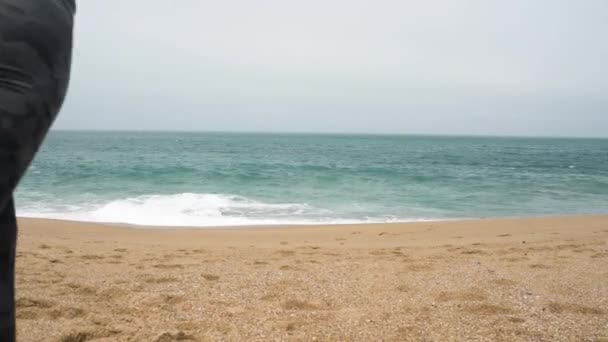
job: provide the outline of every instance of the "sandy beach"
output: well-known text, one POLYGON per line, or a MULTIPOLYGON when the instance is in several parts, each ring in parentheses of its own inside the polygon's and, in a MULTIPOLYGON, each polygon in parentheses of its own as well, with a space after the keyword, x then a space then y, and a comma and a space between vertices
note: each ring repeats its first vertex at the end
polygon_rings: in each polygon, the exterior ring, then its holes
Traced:
POLYGON ((306 341, 465 341, 608 341, 608 216, 595 216, 427 223, 216 229, 149 229, 86 223, 21 218, 17 264, 17 297, 18 337, 20 341, 237 341, 301 340, 306 341))

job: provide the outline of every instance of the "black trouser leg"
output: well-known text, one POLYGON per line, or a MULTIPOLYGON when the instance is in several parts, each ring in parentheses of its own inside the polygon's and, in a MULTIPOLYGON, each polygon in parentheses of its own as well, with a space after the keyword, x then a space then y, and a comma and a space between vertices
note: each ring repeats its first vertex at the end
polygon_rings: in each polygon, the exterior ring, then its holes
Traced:
POLYGON ((0 213, 0 309, 0 341, 14 341, 15 335, 15 317, 14 294, 14 274, 17 228, 14 205, 12 198, 0 213))
POLYGON ((12 193, 28 167, 62 105, 68 84, 71 62, 73 16, 75 11, 74 0, 0 0, 0 342, 14 341, 15 328, 14 295, 14 263, 17 227, 12 193))

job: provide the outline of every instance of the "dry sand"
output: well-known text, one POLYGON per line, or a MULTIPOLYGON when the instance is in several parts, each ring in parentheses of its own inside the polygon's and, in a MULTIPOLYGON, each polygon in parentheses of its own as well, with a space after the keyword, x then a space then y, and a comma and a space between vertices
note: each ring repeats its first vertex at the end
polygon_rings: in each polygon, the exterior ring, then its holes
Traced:
POLYGON ((29 219, 21 219, 17 267, 17 298, 18 336, 20 341, 197 341, 214 340, 399 341, 416 340, 427 341, 476 340, 499 341, 608 341, 608 216, 450 222, 244 229, 188 230, 137 229, 108 225, 29 219))

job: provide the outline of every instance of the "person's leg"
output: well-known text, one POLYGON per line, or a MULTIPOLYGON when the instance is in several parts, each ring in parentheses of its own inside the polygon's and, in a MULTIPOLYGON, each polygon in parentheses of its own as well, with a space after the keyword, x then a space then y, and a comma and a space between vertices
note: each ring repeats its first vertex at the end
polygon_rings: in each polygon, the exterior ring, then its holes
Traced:
POLYGON ((0 341, 13 341, 15 337, 15 322, 14 299, 14 276, 15 254, 15 246, 17 231, 14 206, 12 198, 2 211, 0 211, 0 232, 2 232, 0 240, 0 341))
POLYGON ((74 6, 74 0, 0 0, 0 330, 1 341, 12 341, 14 337, 14 261, 16 241, 16 222, 12 193, 34 156, 61 107, 67 88, 70 71, 74 6))

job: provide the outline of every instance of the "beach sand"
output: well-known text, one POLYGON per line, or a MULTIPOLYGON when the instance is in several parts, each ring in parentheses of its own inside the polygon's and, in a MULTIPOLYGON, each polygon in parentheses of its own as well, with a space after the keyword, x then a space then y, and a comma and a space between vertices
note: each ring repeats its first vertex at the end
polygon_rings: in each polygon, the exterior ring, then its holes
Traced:
POLYGON ((228 340, 259 341, 279 340, 332 341, 450 341, 454 340, 521 341, 608 341, 608 216, 390 224, 232 229, 145 229, 96 224, 21 218, 17 266, 17 327, 19 341, 185 341, 228 340))

